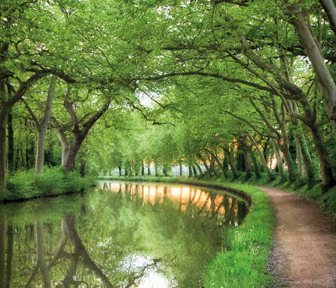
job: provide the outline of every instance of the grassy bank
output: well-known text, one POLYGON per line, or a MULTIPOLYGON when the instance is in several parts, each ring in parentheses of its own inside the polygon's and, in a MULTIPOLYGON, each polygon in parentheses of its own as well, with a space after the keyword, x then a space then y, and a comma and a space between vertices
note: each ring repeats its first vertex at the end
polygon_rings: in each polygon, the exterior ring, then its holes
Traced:
MULTIPOLYGON (((280 178, 276 178, 271 181, 266 175, 263 175, 259 178, 253 177, 246 179, 243 174, 240 178, 235 179, 231 179, 230 182, 242 184, 259 185, 269 186, 272 187, 276 187, 291 193, 295 193, 317 204, 322 212, 329 216, 336 223, 336 187, 334 187, 327 192, 323 193, 321 188, 321 184, 317 184, 313 187, 308 187, 303 179, 299 178, 296 182, 292 183, 286 182, 281 183, 280 178)), ((218 177, 216 181, 225 181, 218 177)))
POLYGON ((133 181, 156 181, 168 183, 183 183, 221 186, 223 188, 235 189, 243 191, 252 197, 252 204, 249 212, 241 226, 237 228, 229 228, 227 239, 228 243, 226 251, 220 251, 206 268, 203 275, 204 287, 211 288, 233 288, 272 287, 272 277, 268 274, 266 270, 268 259, 272 244, 272 238, 274 222, 274 216, 266 195, 258 189, 249 185, 244 184, 228 183, 217 180, 204 180, 185 178, 153 177, 119 177, 114 179, 133 181))
POLYGON ((23 201, 31 199, 56 196, 71 193, 76 193, 88 190, 91 187, 95 185, 95 178, 91 177, 80 177, 79 173, 75 172, 67 173, 60 168, 46 168, 42 175, 38 175, 32 170, 18 172, 9 178, 6 192, 0 195, 0 202, 6 202, 23 201))

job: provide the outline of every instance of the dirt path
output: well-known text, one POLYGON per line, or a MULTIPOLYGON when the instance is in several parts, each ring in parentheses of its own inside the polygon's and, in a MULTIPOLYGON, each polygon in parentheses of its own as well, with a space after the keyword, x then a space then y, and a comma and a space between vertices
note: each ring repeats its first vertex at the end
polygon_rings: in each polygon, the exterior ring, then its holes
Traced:
POLYGON ((275 248, 272 255, 270 264, 276 272, 281 274, 285 277, 288 287, 312 288, 327 287, 336 287, 336 225, 320 212, 316 206, 299 196, 292 193, 285 192, 275 188, 263 187, 259 188, 267 193, 275 210, 276 219, 275 242, 275 248))

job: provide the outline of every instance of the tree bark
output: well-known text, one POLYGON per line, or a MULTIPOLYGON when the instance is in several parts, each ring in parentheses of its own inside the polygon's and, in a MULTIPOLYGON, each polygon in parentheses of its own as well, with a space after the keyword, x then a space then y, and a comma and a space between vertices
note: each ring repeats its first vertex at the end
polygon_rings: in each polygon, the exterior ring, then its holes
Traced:
POLYGON ((234 158, 232 153, 231 148, 224 148, 225 153, 224 157, 228 157, 228 162, 232 172, 233 178, 238 178, 238 176, 239 176, 237 172, 236 167, 234 164, 234 158))
POLYGON ((141 176, 144 176, 145 174, 145 167, 144 160, 142 160, 141 163, 141 176))
POLYGON ((252 149, 249 150, 250 157, 252 160, 253 165, 255 173, 256 178, 260 178, 261 176, 259 167, 255 154, 254 156, 254 151, 253 153, 252 149))
POLYGON ((284 158, 287 165, 288 178, 289 182, 293 183, 296 179, 297 175, 296 167, 295 166, 294 161, 291 154, 290 153, 288 145, 288 140, 284 138, 280 139, 277 139, 277 145, 282 153, 283 153, 284 158))
POLYGON ((286 180, 286 178, 284 172, 283 161, 281 156, 279 152, 279 147, 278 147, 276 142, 273 138, 272 140, 273 146, 277 161, 277 166, 279 170, 280 178, 280 183, 284 183, 286 180))
POLYGON ((56 129, 57 136, 61 144, 61 163, 62 167, 65 167, 66 161, 67 156, 69 152, 69 144, 65 134, 61 129, 56 129))
POLYGON ((212 156, 212 157, 217 164, 221 170, 224 178, 227 178, 227 173, 224 163, 221 163, 221 162, 218 157, 215 153, 209 150, 209 152, 212 156))
POLYGON ((84 140, 86 135, 84 137, 81 133, 76 135, 75 136, 75 137, 69 148, 66 158, 65 165, 64 167, 65 171, 69 172, 73 170, 75 165, 75 160, 78 152, 84 140))
POLYGON ((8 169, 10 172, 14 171, 14 136, 13 123, 13 119, 11 109, 8 114, 8 123, 7 127, 8 135, 8 169))
POLYGON ((311 130, 313 141, 315 145, 316 152, 318 157, 321 171, 321 174, 323 185, 322 189, 324 193, 325 192, 327 191, 335 185, 336 185, 336 181, 334 177, 331 163, 329 157, 328 152, 323 142, 322 137, 318 128, 316 127, 311 127, 311 130))
POLYGON ((189 178, 192 178, 193 176, 192 168, 191 165, 188 165, 188 174, 189 178))
POLYGON ((73 170, 75 165, 75 160, 78 152, 82 144, 89 132, 92 127, 101 117, 108 109, 110 101, 107 102, 96 112, 85 122, 82 124, 82 128, 79 127, 79 123, 73 107, 72 103, 70 103, 65 100, 64 104, 73 122, 73 130, 74 138, 72 142, 69 147, 64 167, 65 171, 69 172, 73 170))
POLYGON ((147 175, 149 175, 150 177, 151 173, 150 160, 149 162, 148 160, 147 167, 147 175))
POLYGON ((206 169, 207 173, 208 171, 209 176, 212 176, 212 173, 210 168, 206 161, 199 152, 198 156, 206 169))
POLYGON ((197 163, 195 164, 199 172, 199 175, 202 176, 203 174, 203 172, 199 164, 197 163))
POLYGON ((302 107, 304 111, 304 115, 305 119, 304 123, 309 127, 314 145, 315 145, 315 149, 317 157, 319 162, 321 174, 322 181, 323 183, 322 190, 325 192, 335 185, 336 185, 336 180, 333 172, 333 168, 329 153, 324 142, 320 129, 316 122, 316 113, 310 107, 307 99, 303 99, 301 102, 302 107))
POLYGON ((6 110, 5 111, 1 111, 0 118, 0 193, 4 191, 6 185, 7 171, 7 148, 6 129, 8 113, 6 107, 5 108, 6 103, 5 102, 7 98, 6 88, 5 83, 4 81, 0 81, 0 101, 2 110, 6 110))
POLYGON ((196 177, 197 175, 197 171, 195 165, 192 165, 193 176, 196 177))
POLYGON ((326 65, 324 57, 322 55, 319 45, 310 28, 299 6, 295 4, 288 6, 286 13, 290 16, 290 22, 294 27, 299 37, 301 43, 304 48, 307 55, 312 65, 314 71, 317 77, 322 88, 323 95, 325 100, 325 109, 331 123, 334 128, 336 128, 336 85, 331 74, 326 65))
POLYGON ((42 120, 38 125, 38 132, 37 147, 36 152, 35 167, 35 171, 38 175, 43 173, 44 161, 44 151, 45 137, 49 122, 51 114, 52 105, 55 93, 55 91, 57 78, 58 77, 53 75, 51 78, 46 102, 45 106, 44 113, 42 120))
POLYGON ((258 144, 254 138, 255 137, 249 136, 257 151, 260 157, 260 159, 261 163, 265 169, 267 174, 269 178, 269 179, 273 179, 273 176, 270 169, 269 168, 266 161, 264 153, 261 151, 258 144))
POLYGON ((306 140, 303 133, 299 139, 299 141, 301 146, 303 161, 306 173, 308 188, 312 188, 313 186, 316 182, 316 178, 313 164, 310 152, 308 148, 306 140))
POLYGON ((331 28, 334 32, 336 36, 336 8, 334 3, 333 0, 319 0, 328 18, 330 25, 331 28))

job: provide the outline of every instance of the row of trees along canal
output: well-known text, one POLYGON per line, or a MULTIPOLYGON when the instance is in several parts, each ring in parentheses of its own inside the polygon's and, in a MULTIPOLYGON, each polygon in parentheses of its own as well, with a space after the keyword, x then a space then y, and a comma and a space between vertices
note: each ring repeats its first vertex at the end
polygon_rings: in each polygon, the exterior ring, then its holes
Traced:
POLYGON ((282 181, 302 179, 310 186, 322 181, 324 192, 336 184, 336 145, 335 135, 336 117, 335 54, 336 12, 333 0, 277 1, 272 0, 196 1, 138 1, 134 3, 119 0, 87 1, 56 0, 52 1, 17 0, 0 2, 0 189, 4 190, 9 173, 35 167, 36 173, 43 173, 43 165, 62 165, 67 172, 87 163, 91 171, 114 167, 126 168, 128 174, 145 173, 145 163, 153 162, 166 168, 175 163, 188 164, 194 174, 200 174, 199 164, 204 165, 208 174, 238 177, 242 170, 248 178, 254 173, 257 178, 263 172, 272 177, 278 172, 282 181), (276 171, 269 168, 269 161, 275 157, 277 161, 276 171))

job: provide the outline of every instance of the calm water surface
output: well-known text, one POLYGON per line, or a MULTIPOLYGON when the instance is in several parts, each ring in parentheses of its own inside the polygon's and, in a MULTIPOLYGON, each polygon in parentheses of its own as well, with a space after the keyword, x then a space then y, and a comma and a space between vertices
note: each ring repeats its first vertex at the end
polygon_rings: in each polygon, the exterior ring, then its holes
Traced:
POLYGON ((202 287, 202 272, 214 254, 225 247, 225 234, 227 225, 238 226, 248 211, 245 202, 228 194, 218 193, 212 190, 185 185, 174 185, 151 183, 134 183, 102 181, 96 190, 84 195, 68 196, 16 204, 0 205, 0 288, 35 287, 127 287, 156 288, 183 287, 187 288, 202 287))

